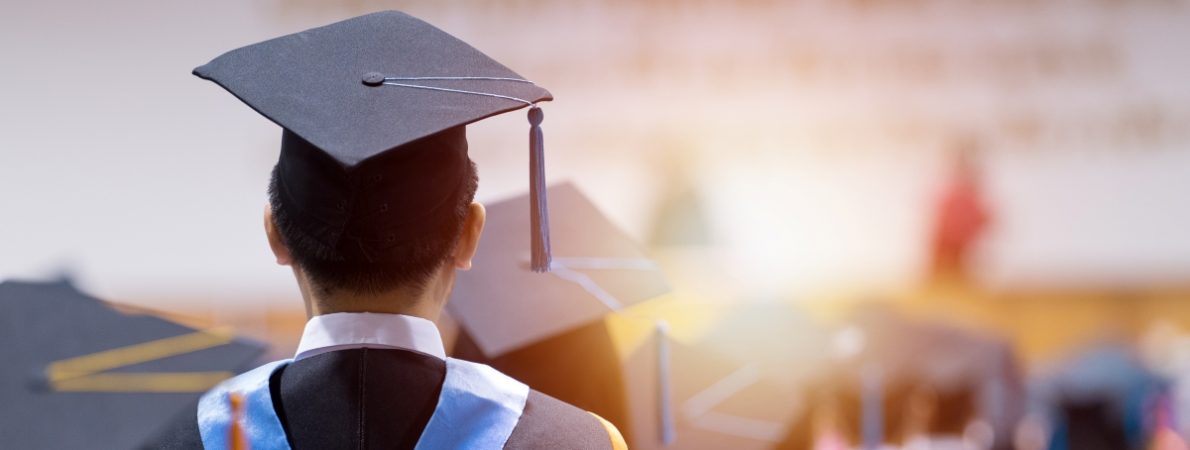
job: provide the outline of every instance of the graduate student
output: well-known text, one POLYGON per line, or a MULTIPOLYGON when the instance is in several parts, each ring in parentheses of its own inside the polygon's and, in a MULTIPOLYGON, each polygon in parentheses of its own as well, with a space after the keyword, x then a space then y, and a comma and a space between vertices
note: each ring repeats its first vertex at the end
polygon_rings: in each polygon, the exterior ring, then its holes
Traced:
POLYGON ((227 53, 194 70, 195 75, 213 81, 283 128, 280 157, 272 175, 264 218, 268 241, 279 264, 291 266, 309 317, 294 359, 270 363, 226 381, 202 397, 196 410, 162 441, 160 447, 198 449, 625 449, 617 428, 599 417, 549 397, 485 365, 447 358, 435 322, 451 293, 457 271, 470 269, 485 224, 485 208, 473 200, 479 178, 467 152, 466 125, 493 115, 529 107, 533 202, 532 268, 539 271, 549 270, 548 233, 542 168, 541 111, 535 104, 551 99, 550 93, 445 32, 401 12, 379 12, 251 45, 227 53))

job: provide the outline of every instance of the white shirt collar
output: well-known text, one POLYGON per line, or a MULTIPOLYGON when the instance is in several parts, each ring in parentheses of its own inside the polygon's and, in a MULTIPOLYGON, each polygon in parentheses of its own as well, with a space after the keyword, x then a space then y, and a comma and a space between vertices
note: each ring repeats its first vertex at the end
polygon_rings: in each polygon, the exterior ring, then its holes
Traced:
POLYGON ((410 350, 443 359, 447 358, 439 331, 433 322, 423 318, 405 315, 373 313, 335 313, 313 317, 307 322, 294 359, 299 360, 331 351, 361 348, 390 348, 410 350))

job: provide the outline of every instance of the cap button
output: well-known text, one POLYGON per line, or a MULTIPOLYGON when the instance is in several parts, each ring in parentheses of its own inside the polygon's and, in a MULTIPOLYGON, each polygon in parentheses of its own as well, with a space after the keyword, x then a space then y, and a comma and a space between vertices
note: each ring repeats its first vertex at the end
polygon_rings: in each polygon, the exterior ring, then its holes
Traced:
POLYGON ((368 72, 363 75, 362 79, 362 83, 368 86, 373 86, 373 87, 382 85, 384 83, 385 79, 384 75, 378 72, 368 72))

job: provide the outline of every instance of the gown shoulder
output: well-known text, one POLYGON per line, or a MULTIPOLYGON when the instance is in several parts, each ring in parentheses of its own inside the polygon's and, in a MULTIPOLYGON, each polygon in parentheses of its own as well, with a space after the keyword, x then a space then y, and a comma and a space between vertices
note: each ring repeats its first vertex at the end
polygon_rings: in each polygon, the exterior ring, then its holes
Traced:
MULTIPOLYGON (((508 450, 529 450, 562 448, 600 450, 613 450, 612 428, 595 415, 535 390, 531 390, 520 420, 514 429, 504 448, 508 450)), ((619 437, 615 431, 615 438, 619 437)))

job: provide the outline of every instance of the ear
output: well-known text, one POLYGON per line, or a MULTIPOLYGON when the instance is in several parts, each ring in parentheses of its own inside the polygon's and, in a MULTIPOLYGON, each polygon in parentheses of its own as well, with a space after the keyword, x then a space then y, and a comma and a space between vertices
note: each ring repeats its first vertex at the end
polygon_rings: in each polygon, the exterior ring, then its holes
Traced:
POLYGON ((264 225, 269 245, 276 259, 277 264, 282 265, 292 265, 292 258, 289 250, 283 242, 273 219, 272 210, 271 206, 266 203, 264 210, 264 225))
POLYGON ((452 256, 453 264, 456 269, 463 270, 469 270, 472 265, 472 260, 477 250, 480 239, 486 220, 486 211, 483 205, 477 202, 472 202, 469 206, 467 215, 465 219, 462 234, 452 256))

